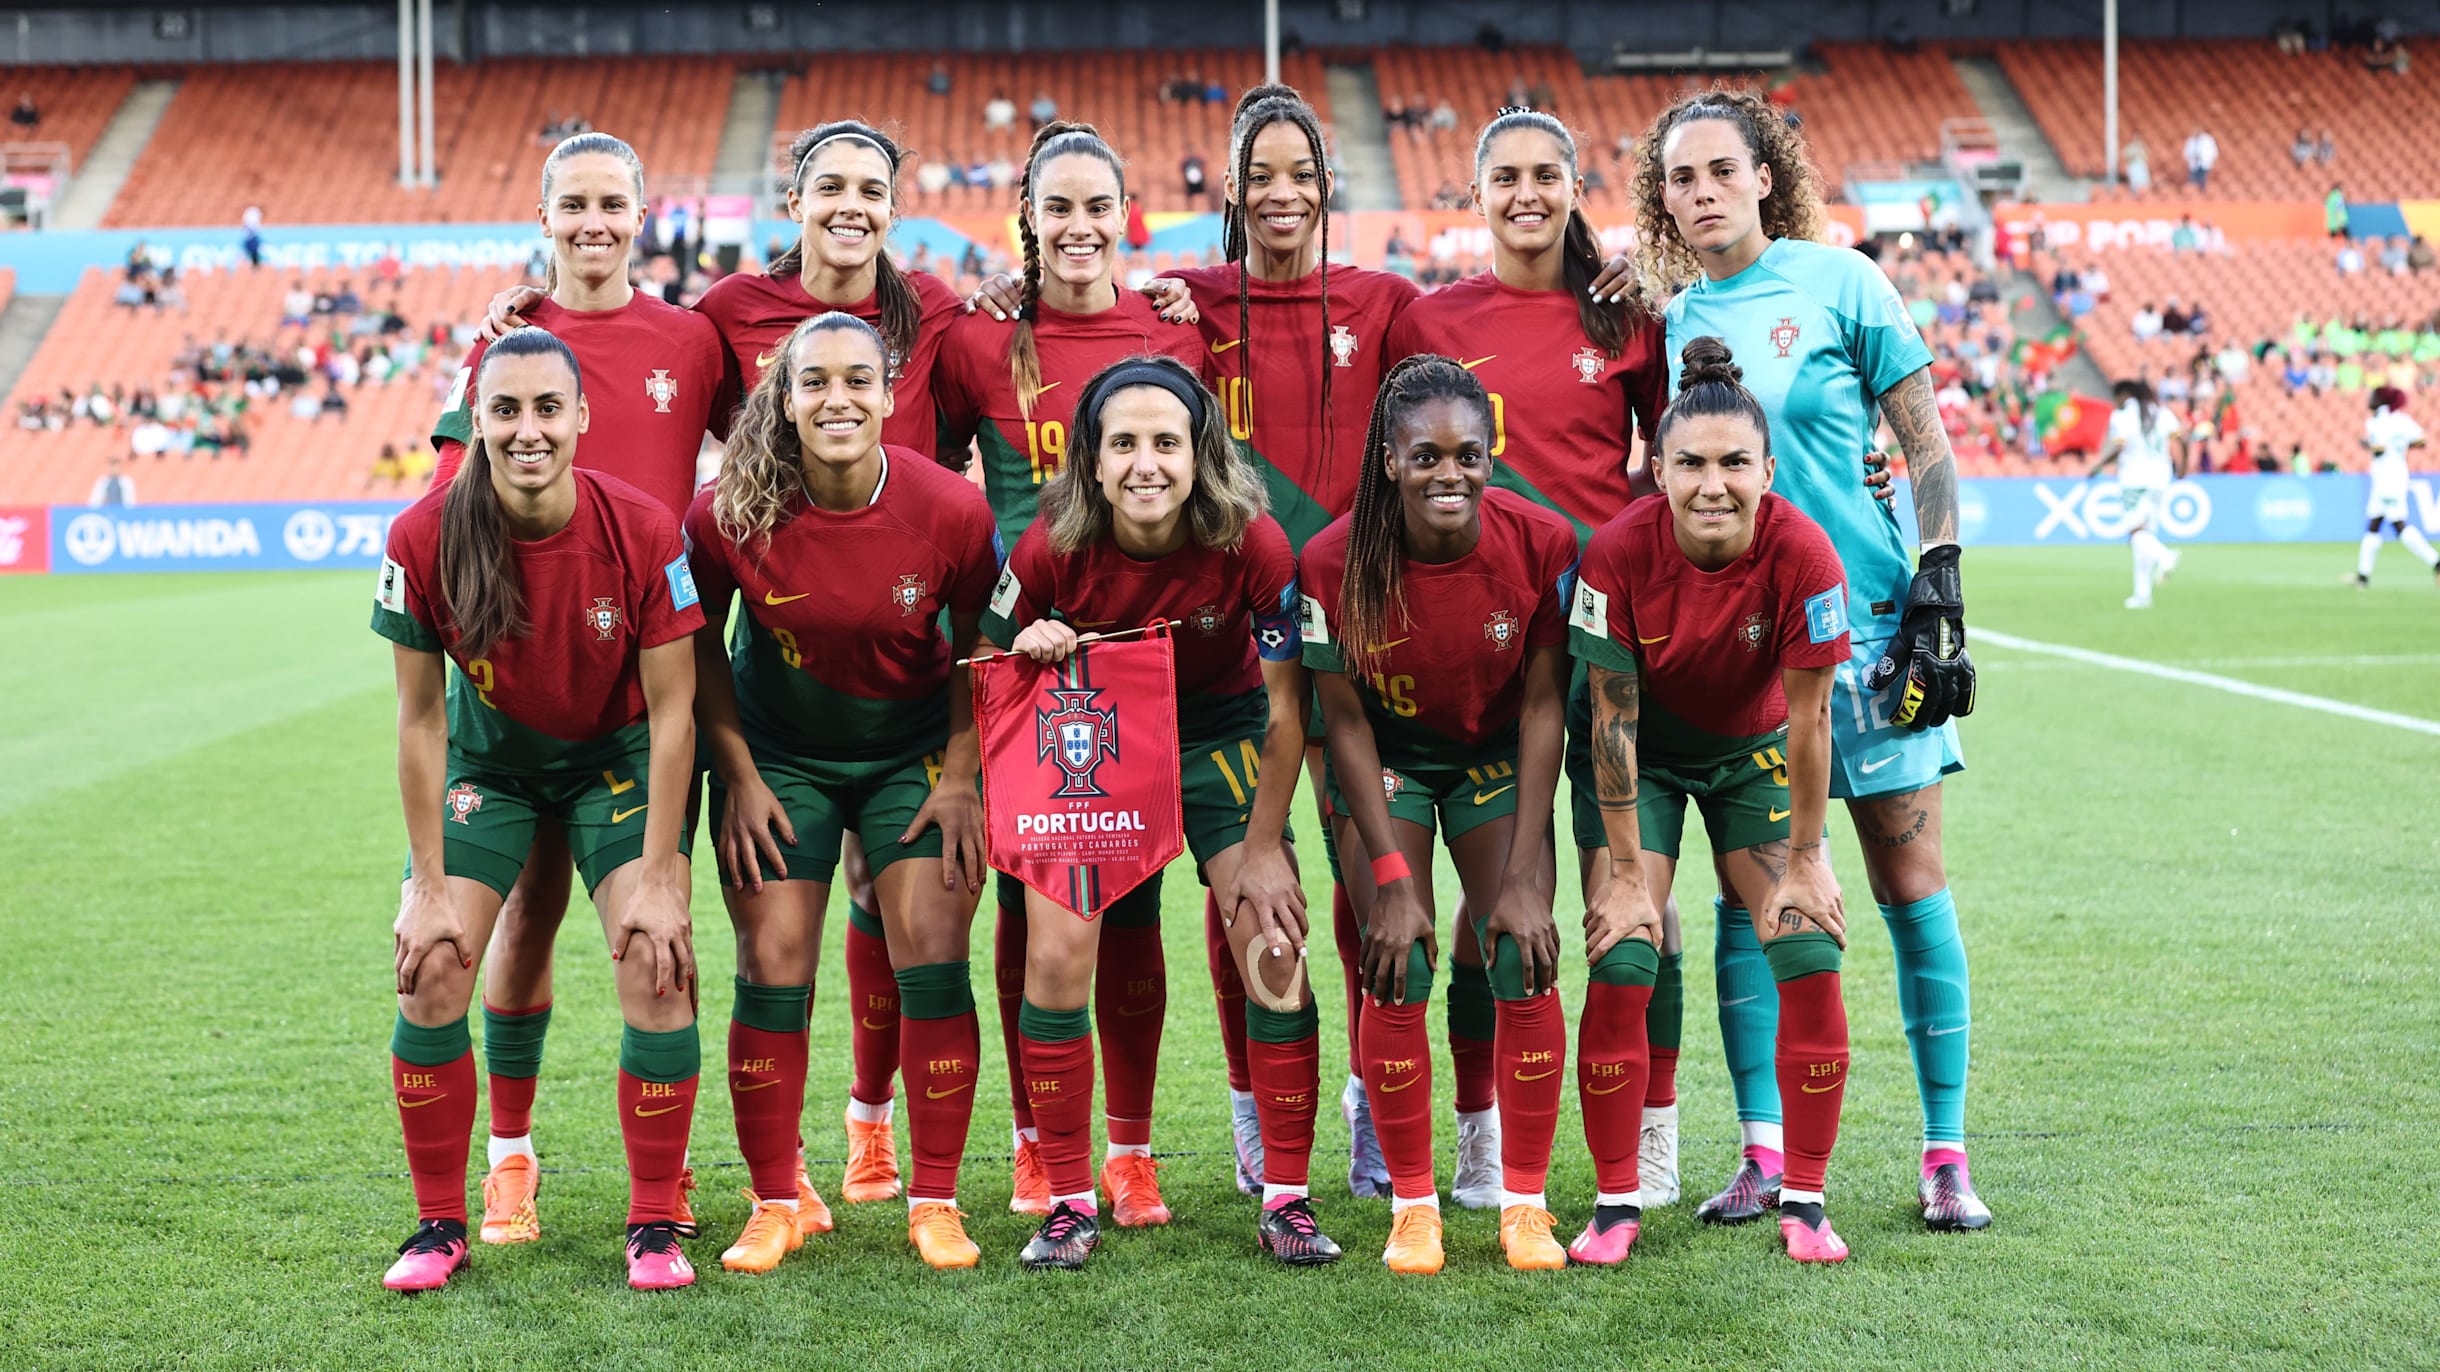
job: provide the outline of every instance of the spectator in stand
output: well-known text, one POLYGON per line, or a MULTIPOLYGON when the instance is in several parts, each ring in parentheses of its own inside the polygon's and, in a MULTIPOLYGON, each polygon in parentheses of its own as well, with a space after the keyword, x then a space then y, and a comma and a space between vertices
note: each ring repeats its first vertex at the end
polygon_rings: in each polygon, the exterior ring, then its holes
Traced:
POLYGON ((2282 362, 2280 378, 2287 393, 2292 396, 2299 394, 2310 384, 2310 371, 2306 361, 2292 348, 2281 349, 2282 362))
POLYGON ((2365 265, 2363 256, 2358 246, 2352 240, 2342 242, 2336 258, 2337 269, 2341 276, 2351 276, 2362 273, 2365 265))
POLYGON ((261 266, 263 214, 259 206, 250 205, 241 213, 241 251, 248 261, 250 267, 261 266))
POLYGON ((2408 267, 2413 273, 2420 274, 2434 268, 2436 259, 2433 248, 2423 235, 2417 234, 2412 237, 2407 254, 2408 267))
POLYGON ((2200 245, 2198 231, 2190 215, 2181 215, 2171 234, 2170 245, 2173 254, 2190 254, 2198 251, 2200 245))
POLYGON ((1047 91, 1039 91, 1029 106, 1028 113, 1036 130, 1058 117, 1057 103, 1047 91))
POLYGON ((2305 50, 2306 39, 2302 26, 2294 20, 2282 17, 2274 24, 2274 42, 2283 55, 2294 56, 2301 55, 2305 50))
POLYGON ((2335 361, 2329 355, 2317 353, 2308 368, 2309 385, 2315 395, 2322 395, 2336 389, 2338 377, 2335 361))
POLYGON ((2317 159, 2323 166, 2334 165, 2336 155, 2334 135, 2330 129, 2325 127, 2318 136, 2317 159))
POLYGON ((1189 150, 1182 160, 1180 168, 1185 194, 1190 204, 1199 207, 1205 203, 1207 191, 1207 170, 1205 161, 1197 151, 1189 150))
POLYGON ((951 181, 951 169, 946 162, 927 158, 918 165, 916 176, 919 191, 927 195, 937 195, 947 189, 951 181))
POLYGON ((935 62, 931 68, 926 80, 927 93, 935 97, 946 97, 951 94, 953 88, 951 74, 943 63, 935 62))
POLYGON ((2073 266, 2062 259, 2051 283, 2051 296, 2055 306, 2063 310, 2070 295, 2082 286, 2081 275, 2073 266))
POLYGON ((2149 167, 2149 147, 2138 137, 2131 139, 2123 145, 2121 153, 2122 174, 2130 191, 2138 195, 2146 194, 2153 183, 2149 167))
POLYGON ((2333 183, 2324 199, 2325 230, 2330 238, 2350 238, 2350 215, 2342 187, 2333 183))
POLYGON ((2146 302, 2131 318, 2131 329, 2137 343, 2149 343, 2160 337, 2164 329, 2164 316, 2152 303, 2146 302))
POLYGON ((41 122, 40 110, 31 91, 24 91, 9 117, 12 125, 23 136, 29 136, 38 130, 41 122))
POLYGON ((1435 131, 1447 131, 1456 129, 1458 121, 1457 113, 1449 100, 1445 96, 1434 105, 1431 117, 1431 128, 1435 131))
POLYGON ((2176 295, 2168 296, 2162 315, 2162 330, 2164 335, 2174 338, 2181 338, 2188 332, 2189 316, 2176 295))
POLYGON ((1460 210, 1466 207, 1466 193, 1452 181, 1444 180, 1431 198, 1431 207, 1436 210, 1460 210))
POLYGON ((2212 327, 2206 307, 2199 299, 2188 313, 2185 335, 2199 340, 2207 336, 2212 327))
POLYGON ((376 482, 386 480, 394 486, 401 480, 402 474, 397 444, 385 442, 373 463, 365 484, 366 489, 371 489, 376 482))
POLYGON ((995 89, 985 104, 983 112, 986 131, 999 131, 1012 129, 1016 114, 1016 107, 1004 90, 995 89))
POLYGON ((114 455, 108 461, 105 473, 97 480, 89 496, 88 505, 93 508, 108 508, 131 507, 136 504, 134 483, 131 476, 123 470, 123 459, 114 455))
POLYGON ((2291 148, 2291 157, 2295 167, 2302 168, 2313 162, 2317 151, 2317 146, 2311 130, 2300 127, 2296 132, 2291 148))
POLYGON ((2106 303, 2110 297, 2111 283, 2106 270, 2097 258, 2081 272, 2083 287, 2093 298, 2096 303, 2106 303))
POLYGON ((2409 255, 2405 240, 2395 237, 2376 241, 2378 245, 2378 260, 2383 270, 2394 276, 2403 276, 2409 273, 2409 255))
POLYGON ((2184 144, 2183 152, 2188 172, 2189 183, 2196 191, 2207 193, 2210 174, 2218 159, 2219 151, 2215 138, 2204 128, 2197 127, 2184 144))
POLYGON ((1017 168, 1004 154, 993 157, 984 169, 985 184, 996 190, 1008 188, 1014 184, 1017 168))

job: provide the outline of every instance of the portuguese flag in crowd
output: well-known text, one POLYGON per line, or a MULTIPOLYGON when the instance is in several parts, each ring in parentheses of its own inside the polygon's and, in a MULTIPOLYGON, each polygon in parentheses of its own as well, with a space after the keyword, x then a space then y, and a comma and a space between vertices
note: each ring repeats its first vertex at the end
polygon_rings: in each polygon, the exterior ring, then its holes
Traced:
POLYGON ((2037 396, 2033 402, 2032 423, 2041 439, 2044 451, 2053 455, 2071 451, 2097 455, 2106 436, 2111 408, 2107 400, 2063 391, 2050 391, 2037 396))
POLYGON ((2027 375, 2047 374, 2073 354, 2078 346, 2074 330, 2063 323, 2044 338, 2021 337, 2011 346, 2010 359, 2019 371, 2027 375))

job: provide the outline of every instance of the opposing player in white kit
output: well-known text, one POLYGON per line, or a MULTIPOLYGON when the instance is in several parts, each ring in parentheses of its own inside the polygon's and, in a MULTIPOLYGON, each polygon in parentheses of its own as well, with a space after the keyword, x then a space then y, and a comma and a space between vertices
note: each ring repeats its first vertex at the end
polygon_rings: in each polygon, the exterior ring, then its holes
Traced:
POLYGON ((2110 417, 2104 448, 2087 477, 2116 464, 2126 528, 2133 557, 2133 594, 2124 602, 2127 609, 2150 608, 2155 581, 2165 581, 2178 564, 2178 554, 2164 546, 2155 530, 2165 512, 2168 486, 2185 472, 2185 438, 2177 420, 2160 406, 2149 383, 2138 379, 2118 382, 2112 392, 2119 406, 2110 417))
POLYGON ((2406 395, 2396 386, 2381 386, 2374 391, 2361 443, 2372 452, 2370 493, 2366 510, 2367 526, 2360 544, 2354 583, 2359 589, 2368 587, 2371 572, 2381 546, 2383 524, 2440 579, 2440 554, 2409 519, 2408 494, 2410 475, 2408 452, 2425 446, 2426 434, 2417 421, 2405 413, 2406 395))

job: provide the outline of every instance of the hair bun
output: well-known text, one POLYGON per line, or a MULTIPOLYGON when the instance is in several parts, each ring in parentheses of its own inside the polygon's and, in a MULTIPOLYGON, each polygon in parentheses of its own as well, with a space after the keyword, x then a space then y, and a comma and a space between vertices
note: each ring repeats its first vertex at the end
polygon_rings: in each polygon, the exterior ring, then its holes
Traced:
POLYGON ((1735 364, 1732 350, 1721 338, 1707 335, 1690 340, 1680 352, 1681 369, 1678 385, 1680 392, 1705 383, 1742 384, 1742 369, 1735 364))

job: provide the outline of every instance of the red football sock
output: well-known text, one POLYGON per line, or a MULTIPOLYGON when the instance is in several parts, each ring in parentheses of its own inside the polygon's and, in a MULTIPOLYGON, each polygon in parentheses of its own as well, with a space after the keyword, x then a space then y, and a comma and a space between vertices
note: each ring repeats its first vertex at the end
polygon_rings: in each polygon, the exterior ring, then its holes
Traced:
POLYGON ((846 931, 844 947, 851 1007, 851 1041, 853 1065, 851 1097, 874 1106, 891 1101, 899 1062, 900 1019, 898 989, 885 940, 865 930, 851 917, 846 931))
POLYGON ((1780 1015, 1776 1052, 1776 1071, 1785 1113, 1785 1189, 1822 1192, 1837 1133, 1849 1062, 1849 1035, 1838 972, 1821 971, 1778 984, 1780 1015))
POLYGON ((796 1194, 795 1174, 798 1162, 798 1134, 808 1070, 808 1034, 802 1031, 782 1034, 731 1021, 728 1041, 730 1086, 738 1144, 757 1196, 792 1200, 796 1194))
POLYGON ((1035 1124, 1025 1086, 1020 1043, 1019 1019, 1025 976, 1027 937, 1026 915, 1021 907, 1013 911, 1003 906, 999 910, 995 928, 993 964, 1005 1058, 1011 1091, 1014 1126, 1019 1129, 1032 1129, 1035 1124))
POLYGON ((472 1050, 441 1066, 413 1065, 393 1055, 393 1089, 398 1107, 419 1219, 467 1220, 467 1168, 471 1134, 477 1114, 476 1070, 472 1050))
POLYGON ((1469 1114, 1494 1108, 1497 1084, 1495 1041, 1461 1037, 1453 1010, 1447 1034, 1447 1043, 1452 1059, 1456 1112, 1469 1114))
MULTIPOLYGON (((1676 1073, 1680 1050, 1676 1048, 1651 1047, 1649 1051, 1649 1072, 1643 1103, 1648 1108, 1659 1108, 1675 1104, 1677 1100, 1676 1073)), ((1651 988, 1642 988, 1648 998, 1651 988)))
POLYGON ((1240 970, 1232 957, 1213 893, 1206 889, 1204 906, 1207 961, 1214 990, 1230 1089, 1241 1092, 1252 1090, 1247 1057, 1246 994, 1240 970))
MULTIPOLYGON (((521 1076, 506 1076, 494 1071, 487 1074, 487 1097, 490 1135, 502 1138, 517 1138, 532 1133, 532 1112, 539 1075, 530 1070, 521 1076)), ((481 1011, 486 1030, 485 1049, 493 1064, 500 1061, 494 1035, 518 1027, 530 1029, 537 1023, 547 1025, 547 1018, 537 1022, 533 1017, 550 1015, 551 1003, 505 1011, 484 1003, 481 1011)), ((540 1050, 540 1034, 533 1034, 532 1052, 538 1061, 540 1050)))
POLYGON ((901 1020, 900 1054, 908 1072, 907 1095, 912 1161, 907 1193, 909 1197, 939 1200, 953 1199, 968 1138, 979 1071, 979 1018, 971 1007, 959 1015, 935 1019, 904 1016, 901 1020))
POLYGON ((1094 1058, 1093 1038, 1086 1034, 1070 1040, 1047 1044, 1029 1037, 1022 1039, 1021 1050, 1041 1155, 1050 1192, 1057 1197, 1090 1194, 1094 1186, 1090 1155, 1094 1058))
MULTIPOLYGON (((616 1087, 622 1135, 630 1173, 630 1199, 627 1224, 675 1221, 699 1077, 694 1075, 675 1083, 648 1082, 621 1069, 616 1087)), ((786 1186, 776 1195, 794 1197, 793 1165, 786 1186)))
POLYGON ((1159 926, 1128 927, 1106 926, 1100 935, 1095 986, 1095 1018, 1104 1078, 1104 1110, 1109 1144, 1149 1146, 1158 1060, 1166 1007, 1165 964, 1159 926))
POLYGON ((1345 1000, 1349 1075, 1361 1075, 1363 1058, 1360 1029, 1365 1000, 1359 981, 1361 967, 1362 937, 1352 904, 1342 884, 1332 885, 1332 919, 1334 940, 1339 954, 1345 1000))
POLYGON ((1270 1186, 1307 1186, 1319 1090, 1319 1045, 1317 1032, 1290 1044, 1249 1041, 1249 1065, 1264 1153, 1263 1182, 1270 1186))
POLYGON ((1436 1195, 1432 1133, 1430 1042, 1425 1023, 1426 1002, 1413 1004, 1368 1006, 1361 1022, 1363 1071, 1375 1130, 1396 1197, 1415 1199, 1436 1195))
POLYGON ((1641 1110, 1649 1099, 1645 1078, 1648 1068, 1648 1038, 1645 1015, 1653 987, 1593 982, 1588 985, 1586 1005, 1580 1020, 1577 1071, 1584 1130, 1594 1165, 1597 1191, 1619 1193, 1637 1189, 1641 1110))
POLYGON ((1566 1023, 1556 992, 1497 1002, 1495 1058, 1499 1073, 1497 1097, 1500 1114, 1503 1187, 1518 1194, 1543 1192, 1551 1157, 1565 1068, 1566 1023))

